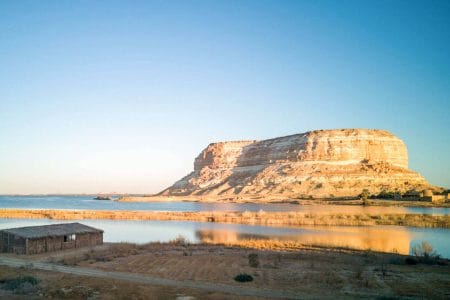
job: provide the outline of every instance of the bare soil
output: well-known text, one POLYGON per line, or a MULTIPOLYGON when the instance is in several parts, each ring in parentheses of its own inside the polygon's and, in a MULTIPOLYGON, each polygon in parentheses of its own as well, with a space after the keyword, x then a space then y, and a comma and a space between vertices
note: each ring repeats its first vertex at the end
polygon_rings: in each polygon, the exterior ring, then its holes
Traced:
POLYGON ((121 280, 109 279, 67 274, 58 272, 27 269, 2 266, 0 269, 0 280, 22 276, 32 276, 39 279, 39 284, 32 290, 26 290, 20 289, 11 291, 0 288, 0 299, 92 299, 122 299, 126 300, 131 299, 177 299, 182 300, 205 299, 257 299, 254 297, 238 296, 230 294, 218 292, 212 292, 199 289, 180 288, 160 285, 152 285, 121 280))
MULTIPOLYGON (((181 240, 170 243, 153 243, 144 245, 126 244, 112 244, 90 250, 65 252, 30 257, 30 259, 111 272, 123 272, 190 282, 225 285, 231 287, 241 287, 279 291, 284 291, 289 295, 299 295, 293 298, 364 298, 447 299, 450 295, 450 267, 445 259, 436 264, 431 265, 419 263, 415 265, 409 265, 404 262, 407 256, 341 249, 316 248, 265 250, 233 246, 201 244, 189 244, 185 241, 181 240), (242 273, 250 274, 254 280, 246 283, 235 282, 234 277, 242 273), (249 257, 250 253, 252 258, 250 263, 249 257), (255 266, 255 253, 257 262, 255 266)), ((215 297, 224 298, 229 296, 220 293, 212 294, 199 290, 179 290, 171 288, 154 287, 148 286, 135 288, 133 284, 114 281, 108 284, 117 287, 118 295, 114 294, 98 280, 91 281, 83 278, 50 274, 43 277, 48 284, 44 288, 48 291, 60 289, 65 285, 85 285, 100 293, 101 297, 126 295, 121 286, 138 299, 142 295, 159 295, 174 299, 177 294, 191 295, 200 299, 215 297)), ((44 276, 38 272, 37 276, 44 276)))

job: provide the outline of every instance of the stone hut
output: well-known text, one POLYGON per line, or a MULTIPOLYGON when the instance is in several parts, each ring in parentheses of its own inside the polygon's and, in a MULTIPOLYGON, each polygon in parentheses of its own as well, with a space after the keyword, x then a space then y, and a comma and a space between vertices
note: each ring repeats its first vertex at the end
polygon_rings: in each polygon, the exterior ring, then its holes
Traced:
POLYGON ((447 198, 445 195, 435 195, 431 196, 431 202, 436 203, 442 203, 446 202, 447 198))
POLYGON ((433 192, 432 190, 428 189, 427 189, 423 191, 423 197, 432 197, 434 193, 433 192))
POLYGON ((103 230, 98 229, 78 223, 65 223, 63 224, 58 224, 38 226, 33 226, 0 230, 0 252, 5 252, 21 254, 36 254, 46 252, 77 248, 89 246, 93 246, 103 244, 103 230))
POLYGON ((443 203, 449 200, 449 195, 444 193, 445 194, 439 195, 435 195, 432 190, 424 190, 423 192, 423 196, 421 199, 426 201, 430 201, 434 203, 443 203))

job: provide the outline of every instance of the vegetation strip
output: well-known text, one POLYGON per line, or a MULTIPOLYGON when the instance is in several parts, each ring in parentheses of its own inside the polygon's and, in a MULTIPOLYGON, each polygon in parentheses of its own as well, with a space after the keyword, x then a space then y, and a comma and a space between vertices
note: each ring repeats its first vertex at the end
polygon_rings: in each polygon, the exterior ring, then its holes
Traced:
POLYGON ((450 228, 450 215, 404 214, 352 214, 332 213, 328 214, 320 213, 316 214, 312 213, 298 212, 251 212, 247 211, 241 212, 176 212, 154 211, 119 211, 97 210, 56 210, 34 209, 0 209, 0 218, 26 218, 30 219, 41 218, 61 220, 99 219, 122 220, 192 221, 205 222, 233 223, 257 225, 286 226, 302 226, 309 225, 332 226, 363 226, 392 225, 437 228, 450 228))

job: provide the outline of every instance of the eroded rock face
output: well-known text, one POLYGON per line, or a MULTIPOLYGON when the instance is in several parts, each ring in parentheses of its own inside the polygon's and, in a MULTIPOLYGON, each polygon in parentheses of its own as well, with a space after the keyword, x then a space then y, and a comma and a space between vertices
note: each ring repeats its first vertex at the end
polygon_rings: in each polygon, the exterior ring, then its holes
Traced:
POLYGON ((408 159, 406 147, 400 139, 386 131, 361 129, 344 129, 340 130, 320 130, 260 141, 244 141, 212 143, 194 161, 194 171, 160 194, 167 195, 251 195, 260 196, 280 195, 292 198, 321 198, 355 196, 359 195, 363 189, 367 189, 372 193, 378 193, 383 190, 393 191, 398 190, 403 192, 413 189, 420 190, 430 186, 419 173, 408 170, 408 159))

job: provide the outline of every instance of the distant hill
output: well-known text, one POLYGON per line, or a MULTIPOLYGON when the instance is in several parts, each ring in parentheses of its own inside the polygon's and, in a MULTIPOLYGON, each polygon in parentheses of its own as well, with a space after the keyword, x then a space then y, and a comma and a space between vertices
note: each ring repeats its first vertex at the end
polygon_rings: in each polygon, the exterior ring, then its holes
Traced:
POLYGON ((288 136, 259 141, 237 141, 213 143, 206 147, 194 161, 194 171, 158 194, 164 196, 225 196, 229 197, 250 196, 281 196, 289 198, 320 198, 353 197, 357 196, 366 188, 372 194, 377 194, 383 191, 398 191, 403 193, 412 190, 420 191, 431 187, 427 181, 418 173, 408 169, 408 156, 406 147, 402 140, 384 130, 356 129, 340 129, 338 130, 319 130, 288 136))

